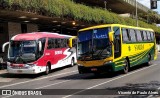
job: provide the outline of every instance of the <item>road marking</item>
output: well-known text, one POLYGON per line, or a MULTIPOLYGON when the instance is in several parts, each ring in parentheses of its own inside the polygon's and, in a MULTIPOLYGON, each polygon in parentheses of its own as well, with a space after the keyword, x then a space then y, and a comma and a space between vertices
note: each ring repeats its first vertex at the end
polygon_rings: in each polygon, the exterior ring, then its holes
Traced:
MULTIPOLYGON (((72 80, 66 80, 64 81, 58 82, 53 84, 42 86, 38 88, 34 88, 36 89, 39 89, 51 86, 63 83, 64 83, 72 80)), ((13 96, 15 95, 11 95, 2 97, 3 98, 8 98, 13 96)))
POLYGON ((12 84, 1 86, 0 85, 0 89, 3 88, 4 88, 17 85, 26 83, 40 80, 45 79, 52 77, 55 77, 63 75, 77 72, 79 70, 75 70, 75 71, 68 72, 55 75, 53 75, 49 76, 36 79, 26 81, 12 84))
POLYGON ((94 88, 104 84, 106 84, 110 82, 114 81, 127 76, 138 72, 149 68, 157 65, 158 64, 154 64, 150 66, 142 69, 137 70, 133 72, 126 74, 125 75, 116 77, 108 81, 104 82, 101 83, 90 87, 80 91, 73 93, 73 94, 62 97, 63 98, 67 98, 79 93, 86 91, 86 90, 94 88))
POLYGON ((59 84, 70 81, 72 80, 66 80, 64 81, 58 82, 56 83, 43 86, 36 88, 34 89, 39 89, 51 86, 59 84))

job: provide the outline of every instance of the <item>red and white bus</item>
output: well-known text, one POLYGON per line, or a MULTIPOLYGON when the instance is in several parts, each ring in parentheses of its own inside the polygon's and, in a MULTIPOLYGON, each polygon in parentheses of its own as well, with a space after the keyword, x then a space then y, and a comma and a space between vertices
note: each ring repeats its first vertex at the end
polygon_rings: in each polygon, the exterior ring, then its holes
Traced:
MULTIPOLYGON (((65 35, 56 33, 44 32, 34 32, 32 33, 27 33, 15 35, 15 36, 11 38, 10 42, 8 42, 9 46, 8 51, 8 56, 7 69, 9 73, 26 74, 35 74, 39 73, 44 72, 47 74, 51 71, 50 70, 68 65, 74 66, 73 65, 77 62, 76 53, 76 47, 75 47, 71 44, 76 44, 72 42, 73 38, 77 38, 75 36, 65 35)), ((3 52, 4 50, 4 49, 7 44, 6 42, 3 46, 3 52)))

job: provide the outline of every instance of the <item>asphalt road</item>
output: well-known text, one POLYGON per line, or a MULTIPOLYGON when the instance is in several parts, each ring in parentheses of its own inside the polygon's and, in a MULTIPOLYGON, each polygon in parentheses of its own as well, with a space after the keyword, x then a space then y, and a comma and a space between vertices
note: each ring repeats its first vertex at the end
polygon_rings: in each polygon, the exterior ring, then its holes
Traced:
MULTIPOLYGON (((18 75, 8 74, 5 70, 1 70, 0 73, 0 94, 2 93, 2 90, 10 90, 12 94, 18 94, 20 95, 10 95, 2 96, 1 94, 0 98, 54 98, 160 98, 160 65, 160 53, 157 60, 152 62, 153 63, 151 66, 141 65, 137 67, 132 68, 130 72, 127 74, 123 74, 120 72, 118 72, 113 75, 108 74, 104 74, 99 76, 95 76, 92 74, 78 74, 77 66, 71 67, 66 67, 54 70, 48 75, 39 74, 37 75, 18 75), (26 94, 31 94, 30 96, 25 95, 26 94), (23 94, 24 94, 23 96, 19 96, 23 94), (32 95, 32 94, 36 94, 38 95, 32 95), (22 92, 17 92, 20 91, 22 92)), ((3 91, 4 95, 6 91, 3 91)))

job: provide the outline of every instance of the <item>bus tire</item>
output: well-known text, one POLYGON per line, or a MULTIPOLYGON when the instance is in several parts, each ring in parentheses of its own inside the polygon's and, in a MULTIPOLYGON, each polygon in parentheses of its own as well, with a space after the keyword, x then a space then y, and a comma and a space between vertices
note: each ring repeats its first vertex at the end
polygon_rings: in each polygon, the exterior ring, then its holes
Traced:
POLYGON ((71 64, 70 64, 72 68, 74 66, 75 62, 74 58, 71 59, 71 64))
POLYGON ((151 59, 151 55, 149 53, 147 57, 148 60, 147 65, 150 66, 152 64, 151 59))
POLYGON ((126 58, 124 62, 125 63, 123 71, 124 74, 127 74, 129 70, 129 62, 126 58))
POLYGON ((45 75, 48 75, 50 72, 50 65, 51 64, 47 63, 46 68, 45 75))

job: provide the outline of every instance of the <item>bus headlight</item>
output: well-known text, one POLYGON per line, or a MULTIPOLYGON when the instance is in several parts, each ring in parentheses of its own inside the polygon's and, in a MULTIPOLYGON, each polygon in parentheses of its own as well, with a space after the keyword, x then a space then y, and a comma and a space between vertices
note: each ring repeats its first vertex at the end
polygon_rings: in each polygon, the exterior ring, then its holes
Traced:
POLYGON ((29 64, 25 64, 26 69, 27 68, 30 68, 36 66, 36 64, 31 64, 33 63, 29 64))
POLYGON ((78 66, 82 66, 84 65, 78 64, 77 63, 78 66))
POLYGON ((107 61, 102 65, 106 65, 112 63, 114 61, 109 60, 111 61, 107 61))

